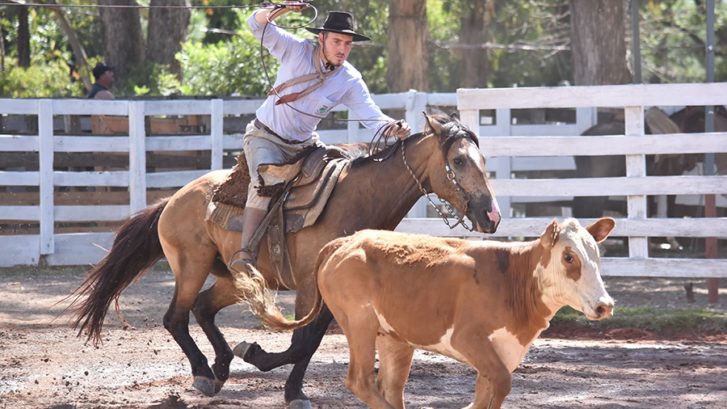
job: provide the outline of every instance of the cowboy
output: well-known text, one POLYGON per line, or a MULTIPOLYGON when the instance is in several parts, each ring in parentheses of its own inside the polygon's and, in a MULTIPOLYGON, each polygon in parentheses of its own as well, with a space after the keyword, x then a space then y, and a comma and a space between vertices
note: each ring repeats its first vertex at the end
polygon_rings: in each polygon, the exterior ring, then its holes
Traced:
POLYGON ((256 252, 250 248, 252 237, 266 214, 271 199, 259 195, 256 188, 259 178, 257 167, 261 164, 283 163, 311 145, 321 145, 316 130, 318 123, 338 104, 346 105, 365 127, 379 131, 383 129, 392 136, 404 139, 410 132, 410 127, 403 121, 395 121, 383 113, 373 101, 360 73, 346 61, 354 42, 371 40, 355 31, 353 16, 348 12, 331 11, 322 27, 306 29, 318 36, 316 42, 301 39, 275 25, 267 23, 291 11, 300 12, 308 6, 285 6, 281 8, 256 10, 248 19, 251 31, 280 63, 275 85, 262 105, 256 112, 256 118, 247 125, 243 145, 251 179, 243 217, 241 248, 232 258, 227 267, 235 273, 249 273, 256 252))

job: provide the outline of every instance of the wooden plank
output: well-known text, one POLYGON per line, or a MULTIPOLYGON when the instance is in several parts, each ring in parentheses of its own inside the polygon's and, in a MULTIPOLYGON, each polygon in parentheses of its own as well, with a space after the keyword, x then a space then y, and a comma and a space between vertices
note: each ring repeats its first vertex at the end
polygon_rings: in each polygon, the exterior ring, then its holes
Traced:
MULTIPOLYGON (((625 124, 625 135, 628 136, 640 137, 644 135, 644 111, 643 106, 628 106, 624 108, 625 124)), ((646 194, 632 194, 627 197, 627 215, 628 219, 638 219, 642 220, 647 217, 648 207, 646 194)), ((646 164, 645 155, 641 154, 626 155, 626 175, 627 179, 636 178, 643 178, 646 174, 646 164)), ((629 237, 629 253, 630 257, 639 259, 648 257, 648 241, 646 237, 641 235, 629 237)))
POLYGON ((589 156, 643 154, 649 155, 660 154, 682 154, 716 152, 727 152, 727 133, 711 133, 707 134, 691 134, 645 135, 637 137, 619 135, 597 136, 542 136, 520 137, 504 137, 500 138, 480 137, 480 148, 488 157, 503 156, 521 156, 525 157, 540 156, 589 156))
POLYGON ((201 136, 155 136, 146 138, 146 149, 149 151, 184 151, 207 150, 211 149, 210 135, 203 135, 201 136))
POLYGON ((129 172, 125 171, 104 171, 82 172, 54 171, 54 184, 57 186, 67 186, 71 187, 94 186, 119 187, 125 187, 129 186, 129 172))
POLYGON ((210 169, 215 170, 223 168, 223 130, 224 126, 223 117, 223 100, 219 99, 215 99, 210 102, 211 116, 210 133, 209 144, 211 145, 210 160, 211 162, 210 169))
POLYGON ((727 259, 686 259, 664 258, 631 259, 623 258, 607 258, 602 258, 601 273, 604 276, 637 277, 660 277, 691 278, 695 279, 699 278, 720 277, 727 277, 727 259))
POLYGON ((39 150, 39 145, 38 136, 30 135, 0 135, 0 151, 5 152, 14 152, 37 151, 39 150))
POLYGON ((33 171, 24 172, 6 171, 0 171, 0 186, 35 186, 39 185, 40 181, 40 177, 39 172, 33 171))
POLYGON ((0 206, 0 220, 17 220, 28 221, 32 220, 35 221, 40 220, 40 206, 0 206))
POLYGON ((648 106, 723 105, 727 94, 727 83, 693 83, 691 84, 640 84, 593 86, 538 87, 499 88, 477 89, 457 89, 457 106, 460 111, 470 109, 527 108, 555 108, 600 107, 648 106))
POLYGON ((33 99, 0 98, 0 113, 10 115, 37 115, 37 100, 33 99))
MULTIPOLYGON (((727 218, 693 218, 689 219, 677 218, 662 219, 656 218, 650 218, 642 220, 633 220, 618 217, 612 237, 625 237, 637 235, 645 235, 649 237, 716 237, 727 238, 727 218)), ((534 218, 504 218, 495 233, 486 235, 481 233, 468 231, 460 227, 451 230, 438 218, 405 218, 395 230, 404 232, 420 234, 429 234, 437 236, 466 237, 485 239, 492 237, 502 238, 511 237, 536 237, 540 235, 554 218, 534 218)), ((578 219, 583 226, 592 223, 595 219, 585 219, 578 219)), ((556 218, 562 221, 564 218, 556 218)))
POLYGON ((58 266, 65 265, 85 265, 94 264, 103 258, 106 254, 105 249, 110 249, 113 242, 114 233, 78 233, 74 234, 56 234, 56 240, 57 252, 46 259, 49 264, 58 266))
POLYGON ((727 194, 727 176, 648 176, 644 177, 582 178, 552 179, 493 179, 492 183, 497 196, 625 196, 632 195, 697 194, 727 194))
POLYGON ((0 253, 0 267, 10 267, 22 265, 37 265, 40 259, 39 249, 40 247, 40 240, 38 235, 16 235, 12 236, 0 236, 0 248, 4 249, 0 253))
POLYGON ((190 99, 186 100, 152 100, 144 101, 144 109, 143 114, 147 116, 157 116, 168 115, 172 116, 187 115, 210 115, 210 106, 208 100, 199 100, 190 99))
POLYGON ((181 187, 195 179, 209 172, 208 170, 197 170, 195 171, 160 172, 151 173, 147 174, 146 183, 149 188, 162 188, 181 187))
POLYGON ((146 198, 146 191, 147 187, 146 176, 146 145, 145 118, 144 114, 145 110, 145 105, 143 101, 135 101, 129 104, 129 129, 130 133, 129 148, 129 164, 128 183, 130 195, 129 207, 130 213, 135 213, 147 207, 146 198))
POLYGON ((54 148, 56 152, 128 152, 129 146, 129 138, 125 136, 58 136, 54 138, 54 148))
POLYGON ((455 107, 457 104, 457 93, 426 93, 427 99, 427 105, 432 106, 446 106, 455 107))
POLYGON ((235 100, 225 100, 223 108, 224 115, 237 115, 235 116, 250 114, 254 114, 259 107, 264 103, 264 99, 237 99, 235 100))
POLYGON ((103 115, 128 116, 128 106, 130 101, 126 100, 109 100, 87 99, 53 99, 53 112, 57 115, 103 115))
POLYGON ((54 253, 54 199, 53 194, 54 190, 53 159, 54 161, 53 128, 53 104, 51 100, 38 100, 39 159, 39 188, 40 210, 40 255, 46 255, 54 253))
POLYGON ((102 221, 120 221, 125 220, 130 216, 129 205, 120 205, 90 206, 83 205, 79 206, 55 206, 55 217, 56 221, 63 222, 102 221))

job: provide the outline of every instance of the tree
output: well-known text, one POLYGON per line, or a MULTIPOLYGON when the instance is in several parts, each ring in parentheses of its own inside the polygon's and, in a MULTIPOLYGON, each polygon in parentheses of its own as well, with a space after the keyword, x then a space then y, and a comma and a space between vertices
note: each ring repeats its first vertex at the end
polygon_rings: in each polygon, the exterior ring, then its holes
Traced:
POLYGON ((429 87, 427 67, 428 55, 427 45, 428 35, 425 0, 389 0, 388 51, 387 84, 390 92, 405 91, 411 89, 415 89, 419 91, 428 91, 429 87))
POLYGON ((579 85, 590 85, 621 84, 629 82, 630 76, 627 70, 625 33, 624 2, 619 0, 570 0, 571 24, 571 37, 574 84, 579 85))
POLYGON ((29 23, 28 6, 24 5, 17 7, 18 29, 18 35, 17 39, 18 43, 17 49, 18 55, 18 66, 26 68, 30 67, 30 36, 29 23))
POLYGON ((186 36, 191 14, 189 8, 166 8, 158 7, 163 5, 176 6, 189 6, 189 0, 152 0, 149 15, 146 55, 147 61, 153 64, 168 65, 171 71, 181 78, 181 68, 175 56, 181 49, 186 36))
POLYGON ((488 7, 490 8, 494 7, 494 0, 489 0, 485 1, 473 1, 464 3, 464 11, 461 15, 460 26, 460 41, 465 46, 459 51, 462 73, 460 86, 470 88, 484 87, 486 85, 487 73, 489 69, 488 64, 488 52, 477 45, 487 41, 485 27, 486 11, 488 7))
POLYGON ((134 7, 128 8, 113 8, 108 6, 138 5, 136 0, 98 0, 100 18, 105 47, 104 59, 108 65, 114 66, 117 79, 123 83, 127 80, 133 67, 141 65, 144 57, 144 44, 139 9, 134 7))

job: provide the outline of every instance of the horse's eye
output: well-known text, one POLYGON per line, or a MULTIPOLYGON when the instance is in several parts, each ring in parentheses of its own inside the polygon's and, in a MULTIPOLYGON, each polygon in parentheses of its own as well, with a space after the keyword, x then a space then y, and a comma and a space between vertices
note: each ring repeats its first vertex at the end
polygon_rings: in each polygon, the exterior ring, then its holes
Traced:
POLYGON ((567 253, 565 255, 564 253, 564 258, 565 262, 569 264, 573 263, 574 259, 572 255, 567 253))
POLYGON ((460 167, 464 165, 464 160, 460 157, 455 157, 453 161, 454 165, 460 167))

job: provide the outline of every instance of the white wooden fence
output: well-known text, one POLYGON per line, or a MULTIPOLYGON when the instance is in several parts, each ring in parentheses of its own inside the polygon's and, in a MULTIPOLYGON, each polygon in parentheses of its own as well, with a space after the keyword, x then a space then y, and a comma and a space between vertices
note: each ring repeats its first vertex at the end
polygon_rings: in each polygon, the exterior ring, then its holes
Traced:
MULTIPOLYGON (((479 129, 483 148, 496 172, 495 188, 502 204, 508 205, 511 199, 530 201, 566 196, 628 195, 629 213, 626 219, 618 220, 616 235, 630 237, 630 255, 628 259, 606 258, 604 273, 608 275, 727 277, 726 261, 697 259, 655 259, 647 257, 646 236, 726 237, 727 221, 722 218, 684 220, 646 218, 645 195, 666 194, 727 194, 727 178, 723 176, 646 177, 644 170, 644 154, 727 152, 727 134, 643 135, 643 107, 654 105, 717 105, 726 103, 727 84, 674 85, 461 90, 456 94, 429 94, 414 92, 373 96, 382 109, 404 110, 408 121, 416 131, 423 127, 421 112, 432 106, 458 107, 464 121, 474 129, 479 129), (627 155, 628 177, 601 179, 508 179, 509 170, 572 166, 572 155, 627 155), (544 127, 513 124, 510 120, 510 108, 577 108, 577 123, 544 127), (625 107, 627 135, 572 138, 594 123, 593 107, 625 107), (479 110, 496 111, 495 125, 481 125, 479 110)), ((254 113, 261 100, 92 101, 86 100, 20 100, 0 99, 0 114, 38 115, 38 135, 0 135, 0 151, 39 152, 39 171, 0 171, 0 186, 39 186, 39 206, 0 206, 0 220, 38 220, 40 225, 40 234, 0 236, 0 266, 46 264, 61 265, 92 263, 98 261, 112 241, 113 233, 54 233, 54 222, 119 221, 145 207, 147 188, 177 188, 207 171, 146 172, 145 151, 210 150, 211 169, 221 169, 223 151, 241 149, 242 133, 223 134, 224 117, 254 113), (129 117, 129 136, 54 136, 52 118, 57 115, 116 115, 129 117), (53 191, 58 186, 116 186, 129 188, 129 205, 97 206, 54 206, 53 191), (54 152, 129 152, 129 168, 124 171, 69 172, 52 170, 54 152), (197 136, 146 136, 145 117, 164 115, 210 115, 209 134, 197 136)), ((539 234, 550 220, 533 218, 505 218, 496 237, 531 237, 539 234)), ((461 229, 450 230, 437 218, 410 217, 404 220, 398 230, 452 236, 478 236, 461 229)), ((372 133, 351 122, 346 131, 320 131, 322 139, 328 143, 368 141, 372 133)), ((425 209, 422 201, 411 215, 422 216, 425 209)))

